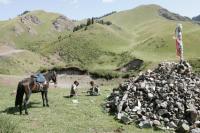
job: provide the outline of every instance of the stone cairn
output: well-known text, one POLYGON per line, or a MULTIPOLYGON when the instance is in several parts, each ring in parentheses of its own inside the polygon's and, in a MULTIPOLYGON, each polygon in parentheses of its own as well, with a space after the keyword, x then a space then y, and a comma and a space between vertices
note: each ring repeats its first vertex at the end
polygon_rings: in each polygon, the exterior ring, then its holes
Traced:
POLYGON ((108 112, 116 114, 117 119, 126 124, 134 122, 141 128, 149 128, 154 127, 155 129, 168 130, 183 133, 191 132, 194 133, 200 133, 200 123, 199 119, 200 109, 200 77, 196 74, 192 72, 190 64, 186 62, 180 64, 172 62, 165 62, 158 65, 153 71, 149 70, 141 74, 137 77, 133 79, 130 79, 121 84, 118 88, 114 88, 112 94, 107 98, 106 107, 108 112))

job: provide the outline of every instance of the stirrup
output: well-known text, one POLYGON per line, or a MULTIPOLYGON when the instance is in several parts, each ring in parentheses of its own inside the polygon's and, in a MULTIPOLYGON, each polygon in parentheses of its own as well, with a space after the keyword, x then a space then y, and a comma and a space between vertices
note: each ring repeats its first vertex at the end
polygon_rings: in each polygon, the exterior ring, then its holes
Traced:
POLYGON ((40 82, 39 84, 39 90, 42 91, 43 91, 43 86, 40 82))

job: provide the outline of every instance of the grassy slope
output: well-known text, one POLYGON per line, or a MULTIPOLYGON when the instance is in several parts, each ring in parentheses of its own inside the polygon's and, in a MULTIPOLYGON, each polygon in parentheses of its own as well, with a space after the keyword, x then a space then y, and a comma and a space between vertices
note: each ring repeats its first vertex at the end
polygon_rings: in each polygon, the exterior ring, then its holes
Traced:
POLYGON ((52 24, 52 23, 56 18, 60 16, 60 14, 52 13, 41 11, 36 11, 30 12, 24 15, 30 15, 37 16, 42 23, 38 25, 34 24, 29 21, 25 24, 22 23, 19 16, 13 19, 5 21, 0 21, 0 41, 1 45, 9 44, 16 48, 29 50, 28 52, 13 55, 8 57, 1 57, 0 66, 0 73, 3 74, 22 74, 27 73, 34 72, 40 69, 41 68, 45 68, 52 67, 56 62, 56 66, 62 64, 62 61, 54 61, 56 57, 52 57, 45 61, 44 62, 45 59, 39 54, 40 48, 44 45, 48 44, 54 40, 56 40, 59 35, 66 34, 70 33, 70 31, 61 32, 57 32, 54 28, 52 24), (28 32, 28 27, 32 27, 30 28, 36 33, 34 34, 28 32), (17 27, 18 31, 21 31, 18 35, 14 30, 15 27, 17 27))
POLYGON ((200 39, 198 36, 200 33, 200 27, 199 25, 188 22, 181 22, 171 21, 159 16, 158 11, 161 7, 154 5, 150 5, 146 6, 141 6, 132 10, 129 10, 114 14, 105 18, 105 20, 108 20, 112 22, 117 25, 119 25, 125 29, 130 33, 133 35, 132 47, 134 55, 145 60, 154 61, 172 60, 176 59, 175 56, 175 42, 172 38, 177 23, 182 23, 184 28, 183 31, 184 47, 185 55, 186 59, 196 58, 200 56, 199 52, 198 52, 200 49, 199 45, 200 39))
POLYGON ((63 65, 62 61, 58 60, 54 58, 49 59, 42 56, 33 52, 27 51, 23 51, 25 52, 17 53, 13 54, 8 56, 0 57, 0 72, 1 74, 14 75, 20 75, 25 73, 28 74, 32 74, 39 70, 45 69, 48 68, 52 68, 55 66, 55 62, 57 63, 56 66, 61 66, 63 65))
POLYGON ((7 74, 17 74, 15 75, 26 73, 32 73, 36 71, 45 64, 41 62, 44 61, 40 59, 42 59, 42 57, 38 55, 31 52, 25 51, 27 52, 17 53, 19 54, 14 54, 11 56, 0 57, 0 73, 7 74))
POLYGON ((96 24, 89 26, 87 30, 82 29, 82 30, 72 33, 63 37, 61 41, 59 41, 55 42, 50 45, 46 45, 43 49, 42 53, 50 53, 48 54, 58 53, 65 61, 67 65, 73 65, 82 67, 88 69, 92 71, 100 69, 107 70, 112 70, 116 68, 121 64, 127 61, 131 58, 133 58, 127 53, 123 53, 128 50, 129 46, 129 40, 126 39, 129 35, 124 31, 118 27, 114 25, 112 26, 107 26, 99 24, 96 24))
POLYGON ((18 112, 16 114, 14 107, 14 96, 9 95, 15 88, 0 86, 0 117, 6 118, 13 123, 15 123, 18 131, 24 132, 39 133, 58 133, 62 132, 73 133, 117 133, 135 133, 139 132, 143 133, 147 133, 156 132, 151 129, 146 129, 140 130, 142 129, 137 128, 133 125, 124 125, 113 119, 113 117, 104 112, 103 108, 100 106, 103 104, 106 97, 111 91, 107 88, 112 88, 111 86, 102 88, 102 95, 98 97, 89 97, 84 95, 86 94, 81 93, 82 89, 79 91, 81 96, 77 98, 73 98, 71 99, 62 97, 68 95, 70 90, 62 89, 50 89, 49 93, 49 97, 50 107, 46 108, 42 107, 41 94, 33 94, 30 99, 30 103, 31 107, 29 109, 29 115, 27 116, 24 115, 20 116, 18 112), (73 104, 71 100, 76 99, 80 102, 77 104, 73 104), (118 129, 123 129, 122 132, 114 131, 118 129))
MULTIPOLYGON (((154 65, 161 61, 170 60, 176 60, 175 45, 175 40, 172 39, 176 25, 176 24, 180 22, 168 20, 160 16, 159 15, 158 11, 161 7, 154 5, 150 5, 146 6, 141 6, 134 9, 120 12, 109 16, 103 19, 110 21, 114 24, 111 26, 96 24, 89 26, 88 30, 81 30, 66 36, 62 38, 64 40, 58 41, 50 46, 46 52, 52 52, 59 51, 61 56, 65 61, 69 65, 76 65, 93 71, 100 70, 113 70, 122 65, 126 63, 135 57, 145 60, 147 62, 153 62, 154 65), (121 53, 126 53, 127 57, 121 57, 121 53)), ((191 60, 191 59, 196 60, 200 55, 198 51, 200 50, 199 43, 200 39, 198 36, 200 33, 200 26, 196 24, 189 22, 181 22, 184 27, 183 35, 184 43, 184 50, 186 59, 191 60)))

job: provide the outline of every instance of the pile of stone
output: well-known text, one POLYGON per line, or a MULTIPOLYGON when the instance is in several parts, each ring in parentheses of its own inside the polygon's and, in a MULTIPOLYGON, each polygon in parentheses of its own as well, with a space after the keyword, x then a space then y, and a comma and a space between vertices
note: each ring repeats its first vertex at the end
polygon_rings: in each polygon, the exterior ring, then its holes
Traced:
POLYGON ((134 79, 130 79, 121 84, 118 88, 114 88, 112 94, 107 98, 106 109, 111 113, 116 114, 116 117, 124 123, 127 124, 134 122, 137 123, 140 128, 148 128, 153 127, 159 129, 166 130, 170 130, 182 133, 187 132, 200 133, 200 123, 199 119, 200 109, 200 78, 196 74, 191 72, 191 67, 188 62, 183 62, 182 64, 166 62, 158 65, 158 67, 152 71, 150 70, 144 73, 139 74, 139 76, 134 79))

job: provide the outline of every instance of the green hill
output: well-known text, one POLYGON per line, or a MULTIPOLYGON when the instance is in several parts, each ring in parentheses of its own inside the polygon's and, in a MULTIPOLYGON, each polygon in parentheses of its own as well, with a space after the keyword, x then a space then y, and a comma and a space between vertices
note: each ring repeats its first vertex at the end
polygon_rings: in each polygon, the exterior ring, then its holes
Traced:
POLYGON ((98 23, 88 26, 87 30, 82 29, 69 35, 63 37, 61 40, 54 43, 51 46, 47 45, 48 53, 53 52, 59 52, 61 57, 65 60, 66 64, 75 65, 82 67, 86 67, 86 69, 94 71, 99 70, 114 70, 119 67, 122 66, 129 61, 135 58, 143 59, 146 63, 147 67, 149 67, 161 61, 172 60, 177 60, 175 50, 175 41, 171 38, 173 38, 175 28, 178 23, 182 23, 184 27, 183 35, 184 41, 184 46, 185 58, 188 60, 194 60, 198 59, 200 55, 198 51, 200 50, 199 44, 200 40, 198 36, 200 32, 200 26, 187 18, 181 16, 170 12, 157 5, 144 5, 131 10, 124 11, 117 13, 111 15, 103 18, 104 21, 111 21, 113 25, 103 25, 98 23), (161 10, 162 12, 164 15, 161 15, 161 10), (169 16, 163 16, 166 14, 169 16))
POLYGON ((80 30, 62 38, 62 40, 54 42, 50 45, 47 44, 43 52, 51 55, 55 53, 59 54, 66 63, 67 65, 78 66, 83 67, 90 70, 102 69, 106 69, 113 70, 113 68, 117 68, 115 65, 124 62, 120 59, 123 58, 121 55, 127 55, 123 52, 127 52, 129 45, 129 40, 126 39, 126 33, 122 30, 118 30, 116 27, 112 26, 104 26, 99 24, 96 24, 89 26, 87 30, 80 30), (120 33, 125 35, 124 36, 120 35, 120 33))
POLYGON ((66 18, 60 14, 46 12, 41 10, 36 11, 28 12, 27 13, 17 16, 16 18, 5 21, 0 21, 0 30, 1 28, 0 35, 0 42, 3 43, 7 43, 12 44, 20 48, 32 50, 36 50, 41 44, 52 42, 50 41, 57 39, 57 37, 61 34, 71 32, 70 30, 72 30, 74 25, 72 21, 67 18, 66 18))
MULTIPOLYGON (((199 44, 200 40, 199 36, 200 32, 200 25, 187 18, 168 11, 157 5, 143 5, 145 6, 140 6, 134 9, 123 11, 101 18, 104 21, 110 21, 113 25, 109 25, 97 23, 92 24, 77 31, 71 32, 70 28, 72 29, 74 24, 75 25, 85 22, 83 21, 73 23, 70 20, 63 24, 59 27, 65 27, 67 30, 62 30, 56 29, 53 23, 60 15, 52 13, 48 13, 41 11, 32 12, 22 15, 23 16, 31 15, 36 16, 40 22, 36 22, 36 24, 30 24, 32 28, 36 31, 36 35, 34 32, 19 32, 21 30, 17 30, 19 33, 19 36, 15 29, 12 33, 9 27, 18 26, 22 28, 25 31, 24 24, 20 24, 20 16, 12 20, 0 22, 0 28, 3 28, 5 34, 0 33, 2 35, 1 40, 12 40, 18 48, 24 48, 32 51, 46 58, 51 59, 57 57, 60 63, 54 62, 51 67, 77 66, 88 70, 92 72, 105 73, 119 73, 114 70, 124 65, 130 61, 136 58, 144 60, 144 65, 141 69, 150 67, 155 64, 161 61, 172 60, 177 60, 175 50, 175 41, 172 39, 177 22, 183 24, 184 53, 186 60, 191 60, 195 67, 199 68, 199 59, 200 55, 198 51, 200 50, 199 44)), ((63 22, 62 16, 59 22, 63 22)), ((44 66, 44 68, 48 67, 50 66, 44 66)))
POLYGON ((186 59, 197 58, 200 56, 199 52, 200 48, 199 46, 200 38, 196 37, 200 34, 200 26, 190 21, 176 21, 167 19, 159 14, 159 10, 163 8, 156 5, 148 5, 146 6, 141 6, 134 9, 121 12, 110 16, 105 18, 106 19, 117 25, 119 25, 125 29, 131 34, 133 39, 132 46, 133 53, 136 57, 151 61, 155 61, 172 60, 176 59, 175 50, 175 41, 171 38, 173 37, 175 28, 177 23, 182 23, 184 28, 183 31, 184 47, 185 57, 186 59))
MULTIPOLYGON (((0 21, 0 46, 1 46, 11 47, 15 49, 24 49, 27 51, 20 53, 16 53, 12 55, 3 57, 0 56, 0 73, 5 74, 20 74, 34 72, 40 69, 45 68, 52 67, 55 63, 59 64, 63 62, 56 60, 56 56, 51 59, 47 59, 39 54, 40 49, 43 45, 48 44, 57 39, 59 35, 71 33, 74 26, 74 23, 69 19, 61 15, 61 14, 45 12, 45 11, 38 10, 38 11, 27 12, 24 14, 17 16, 16 18, 4 21, 0 21)), ((0 47, 0 52, 2 48, 0 47)))

